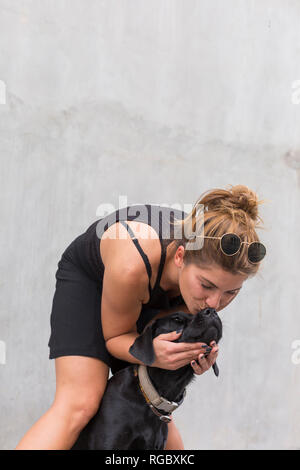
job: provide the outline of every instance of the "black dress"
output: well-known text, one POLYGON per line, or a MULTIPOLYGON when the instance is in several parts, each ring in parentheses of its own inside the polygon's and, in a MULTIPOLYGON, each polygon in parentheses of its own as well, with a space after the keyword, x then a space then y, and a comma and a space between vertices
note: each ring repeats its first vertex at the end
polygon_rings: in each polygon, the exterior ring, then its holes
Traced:
POLYGON ((137 323, 137 331, 140 333, 148 322, 162 309, 166 309, 184 303, 181 295, 171 299, 161 287, 160 282, 166 256, 166 248, 174 237, 174 230, 171 223, 174 219, 183 219, 187 213, 175 209, 153 205, 135 205, 120 209, 95 222, 82 234, 77 237, 66 249, 61 256, 56 273, 56 286, 52 304, 52 308, 50 321, 51 327, 51 333, 49 341, 50 359, 56 358, 61 356, 78 355, 98 358, 107 364, 111 369, 113 373, 129 364, 113 357, 106 348, 101 326, 101 302, 103 277, 105 268, 101 258, 99 246, 99 240, 104 232, 115 222, 120 221, 128 230, 144 261, 149 278, 149 288, 150 298, 147 304, 143 304, 137 323), (152 290, 150 283, 152 270, 148 259, 126 221, 133 220, 146 223, 154 228, 158 235, 161 245, 161 258, 156 281, 152 290))

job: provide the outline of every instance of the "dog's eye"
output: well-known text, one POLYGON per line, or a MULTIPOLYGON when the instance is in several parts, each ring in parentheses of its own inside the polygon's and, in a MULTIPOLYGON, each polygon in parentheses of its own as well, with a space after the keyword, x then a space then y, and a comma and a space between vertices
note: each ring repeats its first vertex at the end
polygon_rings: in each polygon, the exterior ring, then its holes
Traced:
POLYGON ((180 316, 176 316, 172 318, 175 322, 183 324, 181 323, 185 323, 184 318, 183 320, 180 316))

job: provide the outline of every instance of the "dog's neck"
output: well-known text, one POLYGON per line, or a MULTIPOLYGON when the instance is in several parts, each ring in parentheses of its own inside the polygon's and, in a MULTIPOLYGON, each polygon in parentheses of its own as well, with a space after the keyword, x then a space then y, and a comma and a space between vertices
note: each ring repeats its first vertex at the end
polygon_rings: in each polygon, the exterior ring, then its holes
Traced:
POLYGON ((188 365, 176 370, 168 370, 152 367, 147 367, 147 371, 150 378, 154 386, 159 394, 165 398, 170 401, 178 402, 181 398, 185 388, 192 380, 194 376, 194 372, 191 366, 188 365), (173 384, 171 389, 170 384, 173 384))

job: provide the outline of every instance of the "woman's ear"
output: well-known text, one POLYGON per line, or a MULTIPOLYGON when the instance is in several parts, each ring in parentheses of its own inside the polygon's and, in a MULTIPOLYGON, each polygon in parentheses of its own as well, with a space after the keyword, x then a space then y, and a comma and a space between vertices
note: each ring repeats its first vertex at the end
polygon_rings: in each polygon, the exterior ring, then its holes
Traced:
POLYGON ((148 324, 141 334, 141 335, 137 337, 135 341, 129 349, 130 354, 145 364, 150 366, 155 360, 155 355, 153 347, 153 343, 154 327, 155 321, 153 321, 149 324, 148 324))

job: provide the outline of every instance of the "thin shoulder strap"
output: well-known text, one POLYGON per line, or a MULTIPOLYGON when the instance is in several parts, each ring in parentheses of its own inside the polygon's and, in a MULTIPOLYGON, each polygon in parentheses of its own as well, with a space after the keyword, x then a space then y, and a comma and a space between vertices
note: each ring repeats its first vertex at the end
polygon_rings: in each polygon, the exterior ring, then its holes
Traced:
POLYGON ((144 261, 148 275, 149 279, 149 293, 151 297, 151 292, 152 290, 150 280, 151 280, 152 272, 151 266, 149 260, 147 256, 142 249, 140 245, 131 228, 125 221, 118 221, 126 228, 130 235, 133 241, 133 242, 140 253, 144 261))
POLYGON ((158 271, 157 278, 154 287, 155 290, 160 283, 160 282, 165 261, 166 257, 166 249, 163 243, 162 238, 162 214, 163 213, 159 212, 159 220, 158 225, 159 229, 159 237, 161 248, 161 257, 159 266, 158 271))
POLYGON ((160 282, 162 273, 164 266, 166 255, 166 250, 161 239, 162 238, 159 238, 161 246, 161 254, 160 265, 159 265, 157 277, 156 282, 154 288, 155 289, 160 282))

